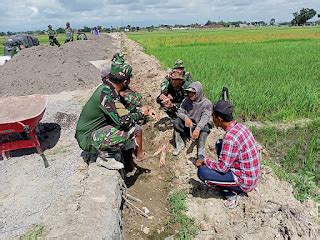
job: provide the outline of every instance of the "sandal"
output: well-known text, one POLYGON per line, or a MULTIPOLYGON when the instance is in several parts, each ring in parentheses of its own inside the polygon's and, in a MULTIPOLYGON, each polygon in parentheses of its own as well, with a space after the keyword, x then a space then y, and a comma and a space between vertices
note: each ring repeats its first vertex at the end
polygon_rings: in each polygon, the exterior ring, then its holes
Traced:
POLYGON ((132 171, 127 173, 126 176, 128 178, 134 176, 138 171, 139 170, 135 167, 132 171))
POLYGON ((229 208, 227 209, 232 209, 238 206, 240 198, 240 196, 238 195, 233 195, 235 196, 231 196, 227 198, 224 202, 224 207, 229 208))

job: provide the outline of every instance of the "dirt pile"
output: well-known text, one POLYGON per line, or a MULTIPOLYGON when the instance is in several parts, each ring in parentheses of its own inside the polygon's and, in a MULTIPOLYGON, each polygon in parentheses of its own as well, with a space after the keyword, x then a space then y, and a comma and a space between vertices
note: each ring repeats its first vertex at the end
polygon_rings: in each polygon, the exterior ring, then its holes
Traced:
POLYGON ((74 239, 111 239, 114 235, 120 236, 120 214, 121 194, 119 184, 119 173, 115 171, 108 171, 93 164, 88 167, 84 162, 81 156, 81 151, 74 137, 77 120, 84 104, 91 95, 94 88, 100 82, 99 71, 87 61, 106 58, 110 60, 121 43, 107 36, 101 36, 101 38, 87 41, 80 41, 64 45, 60 47, 41 46, 23 50, 4 66, 0 67, 1 80, 0 85, 1 96, 40 93, 50 93, 48 100, 46 111, 39 127, 39 140, 49 163, 49 168, 44 168, 41 158, 33 149, 20 150, 11 152, 11 158, 7 160, 0 160, 0 239, 17 239, 36 225, 43 227, 43 238, 74 239), (78 84, 79 80, 74 76, 80 76, 84 80, 83 84, 78 84), (76 91, 68 92, 76 88, 86 88, 76 91), (57 94, 50 94, 62 91, 68 91, 57 94))
POLYGON ((36 94, 34 93, 45 94, 49 94, 58 93, 64 91, 72 91, 78 89, 82 89, 96 86, 99 82, 99 72, 89 61, 104 59, 109 59, 116 51, 114 39, 108 36, 102 35, 101 37, 92 39, 85 41, 77 41, 62 45, 61 47, 54 47, 47 45, 42 45, 26 49, 20 52, 16 55, 6 64, 0 67, 0 96, 21 95, 36 94))

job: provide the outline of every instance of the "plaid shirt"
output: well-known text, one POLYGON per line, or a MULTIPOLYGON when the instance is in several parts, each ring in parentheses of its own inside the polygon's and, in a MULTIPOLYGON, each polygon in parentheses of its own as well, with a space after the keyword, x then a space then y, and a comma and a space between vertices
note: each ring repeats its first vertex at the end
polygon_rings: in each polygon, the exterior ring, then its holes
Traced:
POLYGON ((222 149, 218 160, 212 160, 206 157, 204 161, 206 166, 211 169, 224 173, 225 173, 231 170, 235 180, 243 191, 248 192, 252 191, 255 187, 257 183, 259 177, 260 171, 260 155, 258 150, 256 144, 255 140, 250 130, 245 126, 235 121, 233 121, 226 130, 226 133, 223 140, 222 149))

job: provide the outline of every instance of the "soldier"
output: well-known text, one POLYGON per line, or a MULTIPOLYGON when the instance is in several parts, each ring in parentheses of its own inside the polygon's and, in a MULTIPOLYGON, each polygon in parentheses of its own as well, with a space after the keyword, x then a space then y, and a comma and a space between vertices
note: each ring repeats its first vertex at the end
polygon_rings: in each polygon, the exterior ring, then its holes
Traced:
POLYGON ((157 97, 157 101, 171 119, 175 119, 177 116, 177 112, 179 108, 181 103, 186 96, 186 92, 185 89, 187 89, 190 84, 190 78, 187 82, 184 77, 184 71, 178 68, 172 70, 161 83, 161 94, 157 97))
POLYGON ((68 22, 67 21, 66 26, 65 32, 66 38, 64 43, 66 43, 72 41, 73 41, 73 31, 71 27, 70 28, 70 23, 68 22))
POLYGON ((178 59, 178 61, 177 59, 174 65, 174 68, 172 69, 181 69, 183 72, 184 80, 185 82, 189 82, 189 85, 192 81, 192 76, 190 72, 186 72, 185 69, 185 68, 184 64, 182 60, 178 59))
MULTIPOLYGON (((134 110, 133 109, 142 107, 142 97, 139 93, 134 91, 129 87, 130 81, 127 81, 127 86, 124 90, 119 93, 125 100, 127 104, 126 103, 126 108, 130 111, 134 110)), ((141 160, 143 156, 142 137, 142 128, 139 129, 141 129, 138 133, 136 137, 137 144, 136 153, 137 160, 139 161, 141 160)), ((112 61, 114 65, 120 65, 125 64, 124 54, 120 53, 116 53, 113 57, 111 61, 112 61)))
POLYGON ((88 40, 87 35, 83 32, 79 31, 81 30, 79 28, 77 31, 77 40, 88 40))
POLYGON ((59 47, 60 47, 60 43, 58 41, 56 37, 57 37, 56 31, 52 29, 52 26, 50 25, 48 25, 48 32, 49 42, 51 46, 54 46, 55 44, 59 47))
MULTIPOLYGON (((173 121, 177 116, 177 112, 183 99, 186 97, 186 93, 185 89, 187 89, 192 82, 192 77, 190 73, 185 71, 185 69, 183 61, 178 59, 175 63, 174 67, 170 73, 164 79, 161 84, 161 94, 157 97, 157 101, 164 110, 173 121)), ((171 121, 165 124, 171 125, 171 121)))
POLYGON ((103 82, 95 91, 84 107, 81 113, 77 124, 75 136, 81 149, 88 152, 98 152, 99 156, 96 163, 109 169, 120 169, 124 167, 128 173, 135 170, 132 153, 135 147, 135 137, 139 131, 138 121, 142 120, 151 113, 149 107, 143 106, 129 109, 127 101, 118 93, 127 88, 128 81, 132 75, 132 70, 131 66, 126 64, 120 65, 111 64, 111 69, 109 74, 103 73, 103 82), (108 157, 108 154, 118 152, 122 151, 125 161, 125 166, 121 162, 117 161, 113 158, 108 157))

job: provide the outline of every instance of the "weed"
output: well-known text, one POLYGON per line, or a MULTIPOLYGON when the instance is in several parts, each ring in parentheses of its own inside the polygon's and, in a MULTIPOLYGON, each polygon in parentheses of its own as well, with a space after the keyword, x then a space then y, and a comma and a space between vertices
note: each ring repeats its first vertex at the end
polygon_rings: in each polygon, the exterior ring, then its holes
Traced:
POLYGON ((38 225, 33 226, 29 231, 21 236, 20 237, 19 239, 22 240, 36 240, 43 235, 44 230, 44 226, 40 224, 36 224, 38 225))
POLYGON ((172 215, 172 219, 170 220, 170 224, 173 224, 178 223, 179 225, 179 239, 188 240, 193 238, 191 237, 197 234, 199 230, 198 226, 196 226, 195 221, 195 220, 186 215, 187 206, 186 203, 186 195, 184 192, 180 191, 178 192, 173 192, 170 196, 169 200, 170 206, 170 210, 172 215))
POLYGON ((320 202, 320 198, 319 194, 320 190, 320 173, 319 169, 320 163, 320 134, 319 136, 320 126, 319 121, 315 121, 315 122, 306 127, 298 128, 299 127, 285 131, 277 131, 276 135, 279 141, 274 141, 274 134, 269 135, 264 134, 270 130, 260 129, 255 129, 255 135, 259 142, 263 143, 270 153, 270 159, 263 163, 273 168, 277 176, 291 183, 294 189, 294 193, 296 198, 301 201, 311 197, 313 200, 320 202))

